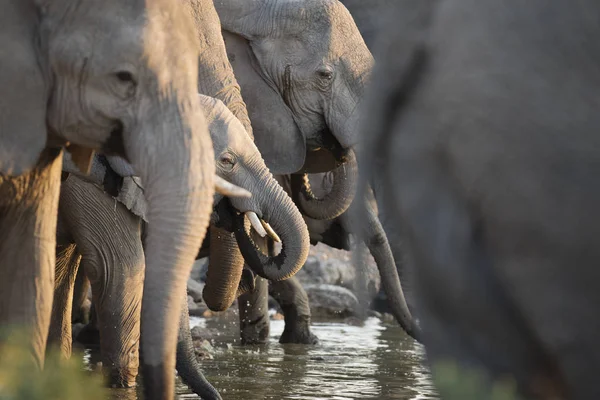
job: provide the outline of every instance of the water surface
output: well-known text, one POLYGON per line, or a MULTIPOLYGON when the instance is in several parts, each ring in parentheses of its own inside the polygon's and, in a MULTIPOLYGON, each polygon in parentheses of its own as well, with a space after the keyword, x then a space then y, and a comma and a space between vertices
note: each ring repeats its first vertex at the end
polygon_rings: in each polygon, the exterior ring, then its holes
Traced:
MULTIPOLYGON (((363 326, 354 326, 341 323, 326 322, 313 324, 313 332, 320 338, 320 344, 314 346, 278 344, 278 339, 284 327, 283 321, 271 321, 271 330, 269 344, 262 346, 241 346, 233 344, 237 339, 237 329, 230 329, 213 340, 215 348, 212 360, 204 360, 202 365, 206 376, 222 394, 224 399, 234 400, 241 399, 393 399, 401 400, 416 399, 437 399, 427 371, 422 365, 423 350, 395 324, 383 324, 378 318, 369 318, 363 326)), ((182 399, 198 399, 186 386, 179 384, 178 391, 182 399)), ((219 322, 194 318, 192 325, 198 324, 209 329, 219 322)))

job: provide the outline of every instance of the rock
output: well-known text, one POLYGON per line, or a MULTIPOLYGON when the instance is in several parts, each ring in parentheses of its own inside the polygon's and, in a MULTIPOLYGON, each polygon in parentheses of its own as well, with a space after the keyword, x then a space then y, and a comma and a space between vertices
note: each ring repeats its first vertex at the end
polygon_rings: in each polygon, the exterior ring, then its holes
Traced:
MULTIPOLYGON (((356 276, 356 271, 354 266, 351 252, 331 248, 321 243, 311 247, 309 255, 304 266, 296 275, 303 286, 311 284, 323 284, 336 285, 344 287, 355 293, 360 289, 356 276)), ((380 277, 375 262, 369 254, 361 274, 365 274, 367 279, 366 286, 371 297, 375 296, 379 290, 380 286, 380 277)))
POLYGON ((200 326, 196 326, 191 329, 191 336, 194 341, 201 340, 205 337, 203 330, 200 326))
POLYGON ((307 293, 311 310, 312 317, 335 317, 344 318, 357 315, 359 308, 359 303, 357 297, 349 290, 344 287, 326 284, 311 284, 303 286, 307 293))
POLYGON ((276 313, 271 316, 272 321, 273 320, 284 320, 284 315, 280 313, 276 313))
POLYGON ((195 261, 190 275, 190 278, 196 281, 200 282, 204 282, 206 277, 206 272, 208 268, 208 258, 202 258, 200 259, 195 261))
POLYGON ((204 286, 204 283, 202 283, 190 278, 187 283, 187 290, 188 296, 191 296, 196 303, 200 303, 203 301, 202 298, 202 294, 204 286))
POLYGON ((214 352, 214 348, 208 340, 200 340, 198 341, 194 341, 194 350, 196 355, 198 359, 204 360, 205 359, 213 359, 213 357, 212 353, 214 352))
POLYGON ((207 308, 203 303, 199 304, 195 302, 192 296, 188 296, 188 307, 189 315, 192 316, 199 316, 197 317, 203 316, 203 315, 207 309, 207 308))

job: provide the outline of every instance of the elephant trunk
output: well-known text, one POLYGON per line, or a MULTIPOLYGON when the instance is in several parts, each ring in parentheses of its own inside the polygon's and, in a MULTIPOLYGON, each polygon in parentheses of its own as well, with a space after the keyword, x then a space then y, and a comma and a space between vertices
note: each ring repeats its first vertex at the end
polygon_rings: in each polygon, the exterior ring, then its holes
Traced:
POLYGON ((262 192, 257 195, 262 219, 270 225, 280 238, 282 245, 281 251, 276 256, 268 256, 258 249, 256 244, 251 238, 246 228, 246 222, 244 214, 240 214, 236 219, 235 235, 241 252, 247 264, 255 273, 264 278, 275 281, 287 279, 295 274, 303 265, 307 258, 310 244, 308 230, 302 216, 292 200, 264 166, 264 171, 260 171, 258 176, 267 175, 270 179, 262 192))
MULTIPOLYGON (((421 333, 408 307, 400 281, 391 249, 386 235, 375 211, 371 205, 367 202, 365 210, 366 217, 360 225, 352 222, 353 212, 347 213, 342 216, 342 223, 346 229, 352 232, 359 232, 375 261, 379 271, 381 279, 381 284, 390 304, 392 313, 403 329, 412 337, 416 340, 420 342, 421 333)), ((354 203, 354 207, 359 203, 354 203)))
POLYGON ((189 321, 189 312, 187 302, 187 295, 184 295, 180 315, 180 319, 177 344, 177 352, 176 365, 177 371, 182 381, 192 389, 200 398, 208 400, 222 400, 222 398, 215 388, 207 381, 202 372, 196 356, 190 330, 189 321))
POLYGON ((355 193, 358 176, 358 170, 355 156, 353 151, 348 152, 348 161, 332 171, 332 175, 333 185, 330 191, 323 197, 317 198, 313 192, 307 174, 292 174, 291 181, 292 195, 295 203, 303 214, 311 218, 320 220, 333 219, 339 216, 346 211, 352 202, 355 193))
POLYGON ((222 200, 217 207, 217 213, 219 218, 219 222, 210 225, 210 251, 209 262, 206 279, 206 283, 203 290, 203 299, 209 309, 216 311, 224 311, 229 308, 236 298, 244 264, 244 260, 237 245, 237 241, 233 232, 233 216, 231 207, 228 200, 222 200))
POLYGON ((214 190, 214 155, 205 120, 193 87, 193 96, 182 99, 173 99, 152 109, 164 110, 164 112, 148 115, 136 136, 124 138, 129 157, 135 170, 139 171, 144 184, 148 207, 148 228, 145 245, 146 251, 146 271, 142 304, 141 337, 145 399, 173 399, 174 383, 175 353, 181 303, 179 294, 184 292, 192 265, 208 225, 214 190), (142 134, 147 145, 140 145, 142 134))

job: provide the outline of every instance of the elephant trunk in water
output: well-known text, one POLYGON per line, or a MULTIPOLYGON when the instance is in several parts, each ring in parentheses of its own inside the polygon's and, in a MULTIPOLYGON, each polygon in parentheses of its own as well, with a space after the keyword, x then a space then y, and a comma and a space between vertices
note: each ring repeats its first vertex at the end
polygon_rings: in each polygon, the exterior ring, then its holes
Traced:
POLYGON ((348 157, 348 161, 332 171, 332 176, 333 184, 330 191, 323 197, 317 198, 311 188, 307 174, 292 174, 291 181, 292 194, 294 201, 302 213, 311 218, 321 220, 336 218, 346 211, 352 202, 355 194, 358 175, 358 170, 355 156, 353 151, 349 151, 348 157))
MULTIPOLYGON (((386 235, 375 211, 371 205, 367 203, 365 208, 362 210, 365 214, 365 218, 361 219, 361 223, 357 223, 353 221, 357 209, 348 212, 341 217, 342 224, 347 231, 354 232, 358 232, 360 236, 364 241, 375 261, 379 271, 381 279, 381 284, 388 300, 392 313, 403 329, 412 337, 420 342, 421 333, 412 316, 407 304, 401 284, 392 252, 386 235)), ((354 202, 351 208, 355 208, 360 203, 354 202)))
MULTIPOLYGON (((148 228, 146 240, 146 271, 142 306, 141 337, 145 399, 173 399, 174 385, 175 352, 181 304, 179 293, 184 292, 194 259, 208 225, 214 190, 214 155, 205 120, 200 109, 194 83, 189 89, 190 96, 182 99, 163 99, 165 103, 155 108, 170 112, 168 119, 164 114, 148 115, 146 123, 140 128, 148 141, 155 140, 154 147, 158 151, 150 152, 149 147, 131 144, 126 148, 133 149, 128 155, 136 171, 140 171, 148 204, 148 228)), ((174 96, 166 90, 164 96, 174 96)))
POLYGON ((177 358, 176 363, 177 371, 181 379, 185 383, 201 398, 207 400, 221 400, 222 398, 217 391, 206 379, 202 373, 200 366, 195 354, 194 347, 189 326, 189 312, 187 302, 187 295, 183 295, 177 344, 177 358))
MULTIPOLYGON (((308 255, 309 245, 309 237, 308 230, 302 216, 294 203, 281 186, 277 183, 261 160, 262 165, 256 174, 268 178, 269 182, 262 190, 255 194, 258 206, 261 209, 257 212, 263 221, 267 222, 280 238, 282 245, 281 251, 276 256, 267 256, 257 248, 257 244, 250 238, 246 225, 245 215, 241 214, 236 218, 235 235, 241 252, 247 264, 256 274, 270 280, 284 280, 294 275, 303 265, 308 255)), ((237 209, 245 209, 234 204, 237 200, 232 201, 237 209)))

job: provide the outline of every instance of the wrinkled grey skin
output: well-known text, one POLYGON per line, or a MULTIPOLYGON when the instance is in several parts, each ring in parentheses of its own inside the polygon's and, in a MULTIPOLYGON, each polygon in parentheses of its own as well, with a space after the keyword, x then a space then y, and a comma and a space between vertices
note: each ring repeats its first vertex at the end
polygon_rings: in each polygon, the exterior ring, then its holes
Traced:
MULTIPOLYGON (((303 265, 308 255, 309 243, 308 231, 300 213, 290 198, 269 172, 258 150, 240 122, 220 100, 200 95, 201 103, 206 111, 216 159, 217 174, 229 181, 248 190, 254 195, 250 198, 239 198, 229 199, 233 208, 242 213, 249 211, 254 212, 261 218, 271 225, 282 241, 282 250, 273 260, 282 260, 276 268, 270 266, 271 258, 260 253, 262 257, 257 265, 249 260, 237 233, 236 237, 246 260, 252 269, 264 277, 270 277, 274 280, 284 280, 295 274, 303 265)), ((214 269, 210 263, 208 273, 209 275, 203 296, 208 306, 219 311, 227 309, 234 301, 242 270, 225 272, 220 264, 214 269), (214 293, 208 297, 215 276, 218 291, 225 285, 227 293, 214 293), (225 277, 229 273, 234 274, 230 277, 225 277)), ((226 249, 210 248, 217 253, 226 249)), ((259 253, 252 248, 250 253, 259 253)))
MULTIPOLYGON (((2 203, 0 258, 4 285, 0 289, 0 321, 3 326, 18 324, 30 329, 33 356, 42 366, 49 323, 55 258, 56 226, 61 158, 55 149, 66 143, 116 153, 127 158, 145 181, 149 204, 149 219, 156 222, 148 233, 149 257, 144 287, 153 296, 143 296, 142 328, 145 387, 149 398, 173 398, 176 332, 168 327, 177 325, 179 301, 173 293, 182 291, 207 225, 213 190, 212 148, 197 98, 197 49, 192 22, 176 2, 161 0, 122 2, 115 1, 85 2, 73 8, 70 1, 10 1, 5 2, 0 20, 1 40, 0 84, 4 94, 0 99, 0 187, 2 203)), ((79 160, 86 160, 85 151, 79 154, 79 160)))
MULTIPOLYGON (((359 115, 357 111, 373 63, 373 59, 351 17, 343 5, 336 0, 282 1, 265 0, 250 2, 238 0, 222 0, 214 3, 224 28, 224 36, 230 60, 242 89, 254 130, 255 141, 272 173, 282 174, 329 171, 348 161, 348 152, 356 143, 356 127, 359 115)), ((314 207, 321 210, 319 218, 334 218, 348 207, 354 184, 332 191, 341 198, 330 198, 314 207)), ((340 178, 339 183, 344 184, 346 180, 340 178)))
POLYGON ((393 55, 379 63, 368 109, 371 142, 367 159, 372 171, 384 175, 389 217, 395 217, 415 268, 417 309, 423 328, 423 338, 431 364, 449 359, 470 370, 476 369, 491 381, 513 377, 521 397, 589 399, 600 396, 596 372, 599 368, 600 293, 597 289, 600 272, 597 266, 600 259, 598 213, 600 191, 596 182, 599 171, 600 127, 599 99, 600 3, 590 0, 567 3, 553 0, 514 1, 469 0, 458 2, 398 1, 394 24, 382 37, 381 54, 393 55))
MULTIPOLYGON (((387 238, 377 214, 377 205, 371 192, 368 204, 368 210, 363 224, 356 224, 356 209, 358 202, 354 202, 349 210, 337 218, 330 220, 318 220, 303 216, 309 230, 311 244, 323 243, 338 249, 351 250, 350 233, 361 237, 375 261, 381 276, 382 288, 387 297, 387 303, 390 311, 403 326, 407 326, 406 332, 415 339, 420 340, 420 332, 413 319, 403 294, 403 290, 396 270, 396 264, 387 238)), ((293 277, 286 281, 270 283, 268 292, 282 307, 286 323, 284 332, 280 339, 280 343, 301 343, 310 344, 316 342, 316 338, 310 331, 310 310, 307 296, 298 280, 293 277)), ((252 324, 242 323, 242 343, 263 343, 269 338, 269 319, 267 308, 266 287, 258 286, 258 290, 247 296, 256 300, 249 305, 240 304, 240 317, 244 321, 252 321, 252 324)), ((317 196, 322 196, 334 186, 330 174, 311 174, 312 186, 317 196)), ((277 177, 280 183, 286 191, 291 192, 292 188, 289 176, 277 177)))
MULTIPOLYGON (((223 26, 228 55, 243 93, 254 132, 255 142, 271 172, 275 174, 330 171, 345 161, 347 152, 356 142, 357 110, 374 61, 348 11, 339 2, 330 0, 288 1, 262 1, 218 0, 215 5, 223 26)), ((258 289, 253 296, 241 296, 239 306, 251 304, 254 311, 240 309, 242 342, 251 342, 253 337, 262 337, 261 328, 253 329, 252 325, 261 313, 265 316, 266 298, 255 304, 259 300, 258 293, 266 293, 266 281, 259 278, 256 283, 258 289)), ((334 207, 337 213, 344 208, 334 207)))
MULTIPOLYGON (((254 131, 255 141, 269 169, 275 174, 288 174, 300 171, 307 163, 307 153, 322 148, 333 151, 350 148, 357 143, 356 125, 359 115, 357 107, 362 97, 373 63, 373 59, 349 13, 343 5, 335 0, 280 1, 266 0, 248 2, 240 0, 218 0, 215 5, 225 31, 224 36, 231 62, 242 90, 254 131)), ((331 170, 331 166, 323 165, 325 171, 331 170)))
MULTIPOLYGON (((76 243, 82 255, 84 271, 92 283, 95 306, 98 312, 102 359, 111 384, 125 387, 134 385, 137 372, 137 339, 139 335, 139 297, 136 293, 141 292, 144 262, 139 230, 140 218, 96 186, 108 181, 106 169, 93 170, 89 178, 97 177, 96 183, 88 183, 72 175, 64 182, 61 197, 61 216, 67 231, 64 247, 70 251, 62 257, 67 261, 74 258, 69 244, 76 243), (124 222, 114 225, 115 220, 124 222)), ((288 257, 296 259, 294 268, 299 269, 305 262, 308 252, 309 241, 306 226, 294 204, 269 173, 256 148, 242 125, 221 101, 205 96, 199 95, 201 105, 204 109, 214 146, 218 174, 230 181, 262 194, 241 202, 237 199, 230 200, 234 208, 241 212, 251 211, 275 214, 272 225, 280 234, 288 257)), ((211 250, 213 254, 204 296, 206 303, 212 308, 226 309, 234 301, 244 262, 238 265, 240 271, 232 271, 219 252, 225 252, 218 243, 211 250)), ((187 320, 187 307, 183 307, 177 358, 177 368, 182 378, 203 398, 219 398, 213 388, 205 382, 199 371, 189 336, 189 324, 187 320)), ((67 277, 58 282, 55 297, 55 315, 51 330, 55 341, 60 342, 64 352, 70 353, 70 302, 77 268, 70 266, 71 270, 57 271, 57 276, 67 277)), ((69 264, 60 261, 58 265, 69 264)))

